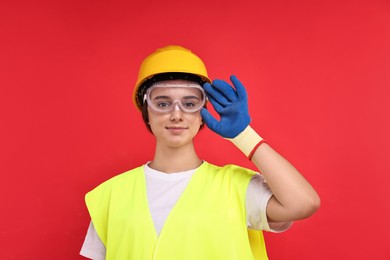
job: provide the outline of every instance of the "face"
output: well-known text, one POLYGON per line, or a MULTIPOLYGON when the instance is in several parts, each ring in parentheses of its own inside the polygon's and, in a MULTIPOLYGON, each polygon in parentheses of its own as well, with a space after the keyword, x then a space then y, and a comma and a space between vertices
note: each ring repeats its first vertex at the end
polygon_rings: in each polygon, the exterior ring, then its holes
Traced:
POLYGON ((193 83, 183 80, 170 80, 161 82, 151 87, 145 97, 148 104, 149 125, 158 142, 169 147, 179 147, 191 143, 198 131, 202 123, 202 119, 200 115, 200 111, 204 104, 205 98, 202 88, 198 85, 194 86, 193 83))

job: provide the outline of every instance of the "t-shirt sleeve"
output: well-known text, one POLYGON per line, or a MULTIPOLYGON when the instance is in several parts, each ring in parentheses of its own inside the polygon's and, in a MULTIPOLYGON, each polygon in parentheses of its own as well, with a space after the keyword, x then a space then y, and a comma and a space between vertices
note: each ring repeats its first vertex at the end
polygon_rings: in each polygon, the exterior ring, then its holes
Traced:
POLYGON ((272 196, 272 192, 268 185, 265 181, 262 175, 256 173, 251 179, 248 186, 247 190, 246 199, 247 223, 248 228, 257 230, 261 230, 273 232, 281 232, 285 231, 290 228, 293 222, 268 222, 266 212, 267 203, 272 196))
POLYGON ((87 233, 83 244, 81 249, 80 254, 81 255, 87 258, 95 260, 105 260, 106 250, 104 245, 100 239, 93 225, 92 220, 89 225, 87 233))

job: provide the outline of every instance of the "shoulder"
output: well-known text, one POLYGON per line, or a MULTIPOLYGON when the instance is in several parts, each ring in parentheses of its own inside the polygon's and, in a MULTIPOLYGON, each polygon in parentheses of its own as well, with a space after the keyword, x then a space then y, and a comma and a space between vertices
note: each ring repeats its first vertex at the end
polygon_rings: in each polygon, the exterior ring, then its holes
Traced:
POLYGON ((257 172, 247 168, 232 164, 228 164, 223 166, 218 166, 213 164, 207 163, 206 163, 208 174, 212 173, 216 175, 234 178, 247 179, 251 179, 255 174, 256 176, 257 172))
POLYGON ((251 174, 256 174, 256 172, 248 168, 247 168, 233 164, 229 164, 221 166, 219 166, 206 162, 204 163, 208 166, 207 167, 215 171, 222 173, 235 173, 239 172, 251 174))
POLYGON ((139 166, 135 168, 119 174, 115 176, 114 176, 100 184, 86 194, 88 195, 94 193, 98 193, 116 188, 120 188, 122 186, 126 186, 130 182, 134 181, 138 178, 143 176, 143 166, 139 166))

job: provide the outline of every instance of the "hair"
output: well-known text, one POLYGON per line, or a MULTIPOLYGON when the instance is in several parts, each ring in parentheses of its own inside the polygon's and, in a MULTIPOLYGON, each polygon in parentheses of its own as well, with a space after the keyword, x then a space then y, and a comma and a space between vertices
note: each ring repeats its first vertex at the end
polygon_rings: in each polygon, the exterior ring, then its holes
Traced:
POLYGON ((141 109, 143 121, 144 121, 145 125, 149 132, 153 133, 149 124, 149 118, 148 111, 147 106, 148 108, 147 101, 145 101, 142 105, 142 109, 141 109))
MULTIPOLYGON (((192 74, 174 72, 176 73, 164 73, 155 75, 152 77, 148 79, 140 86, 137 94, 137 98, 140 102, 142 105, 141 109, 142 115, 143 120, 149 132, 153 133, 149 124, 148 105, 146 99, 144 102, 143 97, 147 89, 153 85, 155 83, 161 81, 170 80, 174 80, 179 79, 186 80, 198 83, 202 86, 206 81, 204 80, 199 76, 192 74)), ((199 130, 203 128, 204 126, 203 121, 199 129, 199 130)), ((206 108, 206 103, 205 106, 206 108)))

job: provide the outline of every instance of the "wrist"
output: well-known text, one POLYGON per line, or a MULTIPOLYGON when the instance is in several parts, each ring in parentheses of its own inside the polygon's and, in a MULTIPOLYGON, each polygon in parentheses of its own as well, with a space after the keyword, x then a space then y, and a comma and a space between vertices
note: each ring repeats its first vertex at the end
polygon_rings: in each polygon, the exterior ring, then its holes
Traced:
POLYGON ((265 140, 253 129, 248 125, 241 133, 234 138, 227 138, 238 148, 250 159, 255 151, 261 144, 265 142, 265 140))

